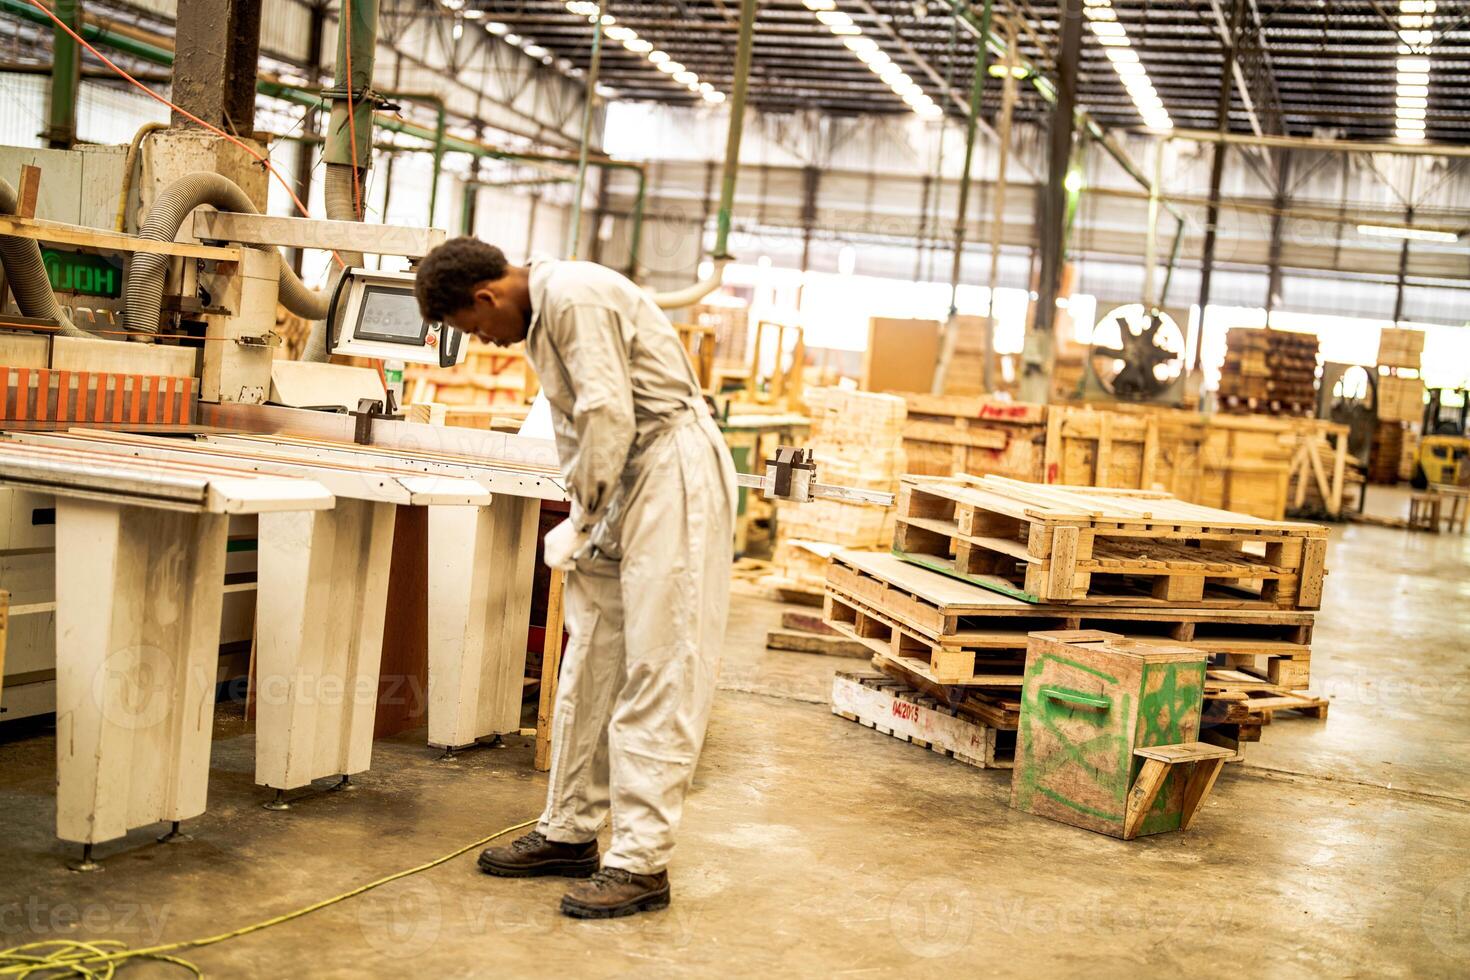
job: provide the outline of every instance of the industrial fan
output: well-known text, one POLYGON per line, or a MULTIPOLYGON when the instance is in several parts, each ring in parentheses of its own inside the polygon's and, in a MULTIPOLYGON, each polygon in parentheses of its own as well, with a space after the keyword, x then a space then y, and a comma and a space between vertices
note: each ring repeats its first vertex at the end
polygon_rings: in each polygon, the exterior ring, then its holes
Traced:
POLYGON ((1085 381, 1088 395, 1137 402, 1177 402, 1183 382, 1185 336, 1171 314, 1157 308, 1146 310, 1142 304, 1131 304, 1114 309, 1097 320, 1086 365, 1085 381))

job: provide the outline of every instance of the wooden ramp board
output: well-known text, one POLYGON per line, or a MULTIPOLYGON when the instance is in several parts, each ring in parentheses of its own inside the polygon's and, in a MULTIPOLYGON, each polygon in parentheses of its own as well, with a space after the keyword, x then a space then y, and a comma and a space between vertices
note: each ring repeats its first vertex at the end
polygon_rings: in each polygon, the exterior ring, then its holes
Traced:
POLYGON ((1014 732, 1001 732, 956 714, 954 710, 894 679, 878 674, 841 672, 834 676, 832 694, 832 713, 877 731, 927 748, 937 753, 978 768, 1012 768, 1014 754, 1014 732))
POLYGON ((843 551, 836 554, 828 571, 827 593, 865 607, 938 645, 993 652, 1024 652, 1027 633, 1038 630, 1095 629, 1136 638, 1169 639, 1225 660, 1300 660, 1304 667, 1309 658, 1314 615, 1307 611, 1266 609, 1146 607, 1080 607, 1076 605, 1031 603, 983 589, 917 566, 886 553, 843 551))
POLYGON ((906 480, 900 489, 894 551, 917 564, 1026 601, 1142 605, 1175 603, 1208 606, 1318 607, 1325 568, 1326 529, 1312 524, 1267 520, 1187 503, 1150 491, 1036 485, 993 476, 955 480, 906 480))
POLYGON ((871 657, 871 650, 861 642, 846 637, 836 632, 818 633, 783 628, 767 631, 766 649, 831 656, 854 657, 866 660, 871 657))

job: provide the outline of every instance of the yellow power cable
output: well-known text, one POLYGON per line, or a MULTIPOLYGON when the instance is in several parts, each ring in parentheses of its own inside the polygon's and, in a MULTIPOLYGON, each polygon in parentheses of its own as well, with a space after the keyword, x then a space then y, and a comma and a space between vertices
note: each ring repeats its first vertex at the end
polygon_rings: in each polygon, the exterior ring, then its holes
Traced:
POLYGON ((285 923, 355 897, 392 882, 432 869, 506 834, 532 826, 537 820, 533 819, 507 827, 428 862, 387 876, 297 910, 215 936, 132 950, 117 940, 45 940, 0 951, 0 976, 26 978, 33 976, 47 978, 81 977, 90 980, 110 980, 119 968, 137 960, 149 960, 169 963, 188 971, 197 978, 204 975, 198 966, 170 953, 216 944, 285 923))

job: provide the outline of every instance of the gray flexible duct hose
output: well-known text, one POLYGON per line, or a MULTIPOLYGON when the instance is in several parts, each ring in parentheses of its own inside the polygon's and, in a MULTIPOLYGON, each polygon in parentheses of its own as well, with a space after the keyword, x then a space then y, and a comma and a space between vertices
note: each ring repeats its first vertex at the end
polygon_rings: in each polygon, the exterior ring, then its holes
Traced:
MULTIPOLYGON (((158 241, 173 241, 189 214, 200 206, 209 205, 219 210, 252 214, 259 213, 240 187, 224 176, 209 172, 195 172, 176 179, 161 192, 149 211, 138 237, 158 241)), ((142 252, 133 254, 125 279, 124 302, 129 328, 135 332, 158 333, 164 285, 169 261, 169 256, 142 252)), ((280 267, 280 300, 292 313, 312 319, 320 319, 326 315, 330 293, 316 293, 305 286, 277 251, 280 267)))
MULTIPOLYGON (((60 335, 93 340, 99 340, 75 326, 60 306, 51 287, 38 242, 34 239, 11 236, 0 236, 0 259, 21 312, 24 316, 45 319, 54 319, 60 326, 60 335)), ((18 212, 18 195, 14 187, 7 181, 0 179, 0 212, 11 216, 18 212)))
MULTIPOLYGON (((327 164, 325 170, 324 195, 327 219, 361 221, 356 207, 351 166, 343 164, 327 164)), ((325 308, 313 325, 302 354, 302 361, 323 362, 327 360, 325 308)), ((346 268, 359 267, 363 264, 363 255, 359 252, 338 251, 338 255, 346 268)), ((341 277, 343 269, 338 267, 325 293, 330 297, 341 277)))

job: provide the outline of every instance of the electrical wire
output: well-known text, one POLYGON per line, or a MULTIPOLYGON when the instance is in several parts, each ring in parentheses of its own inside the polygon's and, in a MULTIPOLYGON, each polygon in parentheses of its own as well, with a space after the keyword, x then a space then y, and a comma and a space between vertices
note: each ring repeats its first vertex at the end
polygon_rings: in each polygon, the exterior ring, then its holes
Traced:
POLYGON ((71 977, 105 980, 114 976, 119 968, 137 961, 152 961, 168 963, 188 971, 192 976, 202 977, 204 972, 196 965, 171 953, 217 944, 288 922, 355 897, 382 886, 439 866, 506 834, 529 827, 537 822, 537 818, 507 827, 428 862, 384 877, 294 911, 214 936, 133 950, 117 940, 48 940, 0 950, 0 977, 28 978, 34 975, 49 980, 71 977))
MULTIPOLYGON (((302 216, 310 217, 309 209, 300 199, 284 176, 278 171, 266 156, 256 151, 241 139, 208 123, 174 103, 135 78, 104 55, 62 20, 39 0, 25 0, 28 4, 44 14, 58 27, 110 69, 149 97, 212 133, 221 137, 240 148, 257 161, 281 184, 302 216)), ((345 263, 334 250, 333 255, 338 264, 345 268, 345 263)))

